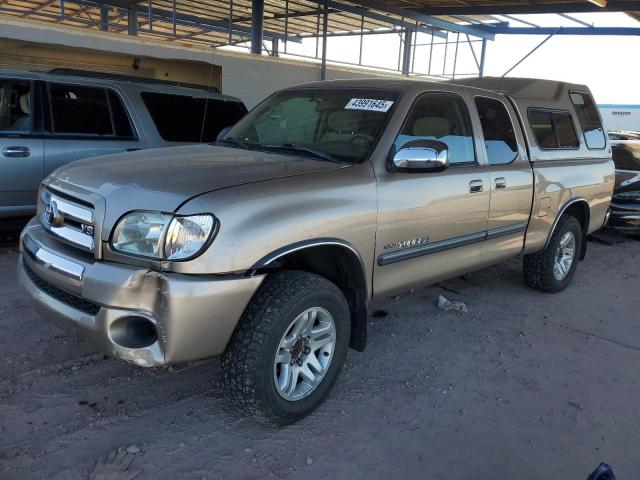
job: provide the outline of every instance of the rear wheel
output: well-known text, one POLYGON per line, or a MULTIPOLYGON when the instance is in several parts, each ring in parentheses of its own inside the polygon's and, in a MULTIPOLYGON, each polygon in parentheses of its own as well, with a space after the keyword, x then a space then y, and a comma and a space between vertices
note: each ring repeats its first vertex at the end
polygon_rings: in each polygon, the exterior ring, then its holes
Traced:
POLYGON ((297 421, 318 407, 328 395, 342 368, 348 348, 350 333, 350 316, 347 302, 342 293, 333 283, 318 275, 297 271, 282 271, 267 277, 247 308, 222 357, 225 391, 232 402, 244 413, 266 423, 284 425, 297 421))
POLYGON ((582 228, 576 217, 565 215, 558 222, 549 243, 545 249, 534 254, 525 255, 523 265, 524 279, 528 286, 545 292, 556 293, 565 289, 571 281, 575 273, 582 244, 582 228))

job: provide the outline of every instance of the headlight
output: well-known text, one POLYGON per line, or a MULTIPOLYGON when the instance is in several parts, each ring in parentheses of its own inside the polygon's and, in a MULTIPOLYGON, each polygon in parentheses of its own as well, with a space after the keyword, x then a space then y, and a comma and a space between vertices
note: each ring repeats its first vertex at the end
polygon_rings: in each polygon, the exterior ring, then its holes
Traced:
POLYGON ((197 254, 204 246, 210 238, 215 226, 215 218, 211 215, 174 216, 166 213, 141 211, 128 214, 119 221, 113 232, 111 245, 114 249, 121 252, 158 259, 175 260, 183 260, 197 254))

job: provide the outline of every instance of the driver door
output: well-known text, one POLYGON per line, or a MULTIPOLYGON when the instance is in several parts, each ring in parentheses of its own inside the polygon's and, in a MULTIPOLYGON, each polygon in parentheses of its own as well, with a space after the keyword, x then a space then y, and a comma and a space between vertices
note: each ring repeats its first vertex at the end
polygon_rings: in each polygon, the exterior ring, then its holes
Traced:
POLYGON ((448 148, 449 167, 444 171, 432 173, 394 171, 389 167, 380 173, 378 180, 379 211, 376 244, 376 264, 374 268, 374 292, 377 297, 391 294, 467 272, 481 265, 482 243, 485 238, 489 211, 489 174, 477 155, 472 124, 467 103, 461 95, 449 92, 428 92, 422 94, 415 100, 395 141, 391 155, 411 140, 435 140, 445 143, 448 148))

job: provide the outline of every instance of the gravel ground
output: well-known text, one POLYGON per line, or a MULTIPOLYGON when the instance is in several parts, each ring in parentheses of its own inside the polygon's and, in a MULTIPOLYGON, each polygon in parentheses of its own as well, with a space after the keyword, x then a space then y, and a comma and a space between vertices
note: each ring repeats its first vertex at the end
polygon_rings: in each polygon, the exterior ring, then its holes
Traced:
POLYGON ((604 241, 590 241, 587 260, 581 263, 572 285, 560 295, 545 295, 524 287, 519 259, 372 305, 369 344, 365 353, 350 352, 345 370, 329 400, 316 413, 297 424, 283 429, 267 428, 237 414, 221 396, 219 364, 215 359, 167 369, 141 369, 105 356, 38 317, 17 289, 15 238, 0 239, 0 479, 208 479, 330 478, 583 479, 602 461, 612 464, 619 480, 640 478, 640 374, 640 282, 640 242, 608 234, 599 234, 604 241), (467 303, 470 313, 442 312, 434 306, 439 295, 467 303))

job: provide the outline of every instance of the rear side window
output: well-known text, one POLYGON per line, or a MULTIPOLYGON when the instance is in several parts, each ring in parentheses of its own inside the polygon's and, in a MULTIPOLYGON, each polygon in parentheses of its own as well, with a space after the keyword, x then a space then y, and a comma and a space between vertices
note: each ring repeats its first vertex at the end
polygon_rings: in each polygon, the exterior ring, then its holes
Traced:
POLYGON ((540 149, 563 149, 578 148, 579 144, 571 116, 569 112, 534 109, 529 109, 528 116, 530 125, 540 149))
POLYGON ((589 149, 603 149, 606 145, 605 134, 599 116, 597 108, 591 96, 586 94, 575 92, 571 92, 570 97, 576 111, 584 136, 586 144, 589 149))
POLYGON ((225 127, 235 124, 246 112, 243 105, 237 102, 152 92, 143 92, 141 96, 149 112, 160 135, 165 141, 182 142, 211 142, 215 140, 219 132, 225 127))
POLYGON ((116 136, 123 139, 133 139, 135 136, 128 116, 124 106, 118 94, 116 94, 114 90, 109 90, 108 94, 112 115, 114 130, 116 136))
POLYGON ((476 162, 472 128, 468 110, 463 99, 455 94, 435 92, 422 94, 416 101, 410 111, 399 135, 394 143, 396 151, 409 141, 418 140, 435 140, 443 142, 448 146, 450 164, 467 164, 476 162))
POLYGON ((489 164, 507 164, 512 162, 516 158, 518 151, 517 141, 511 120, 504 104, 497 100, 484 97, 476 97, 475 101, 482 127, 489 164))
POLYGON ((105 89, 84 86, 55 84, 50 84, 49 93, 51 104, 51 112, 54 132, 61 134, 100 135, 114 135, 105 89))

